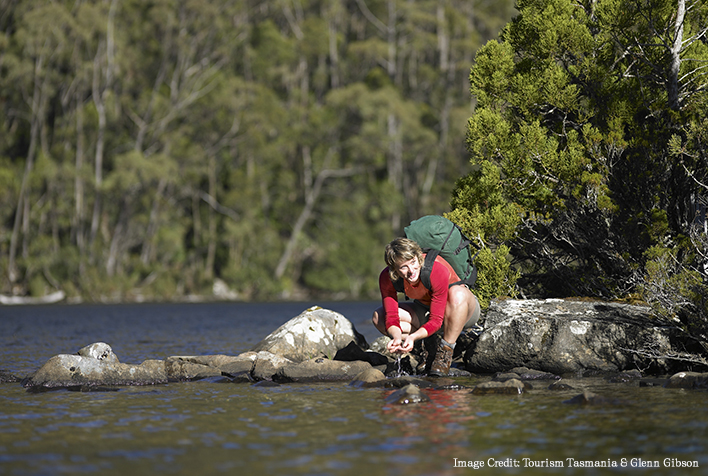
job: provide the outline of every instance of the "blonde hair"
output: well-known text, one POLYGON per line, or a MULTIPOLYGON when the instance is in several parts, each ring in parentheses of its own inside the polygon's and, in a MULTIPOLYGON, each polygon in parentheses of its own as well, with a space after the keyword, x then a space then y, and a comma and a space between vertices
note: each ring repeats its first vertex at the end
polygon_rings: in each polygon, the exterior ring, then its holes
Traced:
POLYGON ((414 241, 407 238, 396 238, 386 246, 384 255, 385 261, 388 266, 389 274, 392 281, 397 281, 400 277, 396 270, 397 265, 415 258, 423 266, 423 252, 419 245, 414 241))

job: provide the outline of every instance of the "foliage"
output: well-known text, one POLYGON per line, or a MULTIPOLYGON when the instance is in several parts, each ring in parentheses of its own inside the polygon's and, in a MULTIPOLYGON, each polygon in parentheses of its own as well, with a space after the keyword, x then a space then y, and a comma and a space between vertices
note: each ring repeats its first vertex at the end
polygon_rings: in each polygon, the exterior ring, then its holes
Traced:
POLYGON ((91 300, 170 299, 195 294, 209 294, 218 279, 243 298, 303 297, 309 294, 355 298, 374 297, 382 247, 414 217, 445 211, 452 184, 466 169, 460 138, 471 107, 467 79, 476 49, 499 31, 512 15, 512 1, 458 0, 405 2, 398 0, 190 1, 116 0, 79 2, 32 0, 4 2, 0 27, 0 293, 36 296, 60 287, 72 298, 91 300))
POLYGON ((704 158, 676 161, 670 157, 671 135, 685 137, 685 126, 702 129, 705 78, 700 65, 708 59, 708 48, 701 40, 706 30, 706 8, 701 2, 665 1, 652 2, 612 1, 528 0, 518 3, 519 15, 505 28, 500 41, 492 40, 479 50, 469 79, 479 106, 468 122, 467 144, 474 170, 457 183, 451 206, 468 228, 482 228, 488 244, 509 246, 514 265, 524 272, 519 282, 526 294, 563 296, 586 295, 615 298, 630 292, 630 278, 647 263, 645 251, 669 237, 687 233, 691 210, 701 192, 693 177, 706 178, 704 158), (686 6, 684 13, 676 12, 680 5, 686 6))

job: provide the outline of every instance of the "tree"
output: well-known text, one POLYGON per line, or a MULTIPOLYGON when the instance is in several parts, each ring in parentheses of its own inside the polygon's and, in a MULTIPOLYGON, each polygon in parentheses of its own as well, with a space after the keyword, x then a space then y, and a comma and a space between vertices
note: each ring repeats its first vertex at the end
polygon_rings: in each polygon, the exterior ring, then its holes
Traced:
POLYGON ((689 234, 697 196, 704 196, 705 163, 699 132, 705 123, 705 65, 708 58, 706 12, 704 2, 615 0, 611 1, 529 0, 518 2, 519 14, 504 30, 499 41, 491 41, 479 51, 469 79, 479 106, 469 121, 467 144, 475 171, 458 182, 453 201, 454 215, 468 231, 479 230, 491 246, 508 245, 515 266, 524 273, 518 283, 526 294, 550 296, 588 295, 615 299, 639 291, 637 276, 642 276, 655 253, 647 253, 654 246, 674 248, 689 234))

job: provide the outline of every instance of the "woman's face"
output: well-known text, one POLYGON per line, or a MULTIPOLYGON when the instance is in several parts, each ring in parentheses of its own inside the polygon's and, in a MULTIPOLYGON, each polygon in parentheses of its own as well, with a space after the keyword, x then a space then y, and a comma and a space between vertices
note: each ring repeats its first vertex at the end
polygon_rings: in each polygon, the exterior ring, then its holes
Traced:
POLYGON ((418 282, 420 278, 420 273, 421 267, 420 263, 417 258, 413 258, 413 259, 403 262, 397 264, 396 269, 397 274, 408 281, 409 283, 414 284, 418 282))

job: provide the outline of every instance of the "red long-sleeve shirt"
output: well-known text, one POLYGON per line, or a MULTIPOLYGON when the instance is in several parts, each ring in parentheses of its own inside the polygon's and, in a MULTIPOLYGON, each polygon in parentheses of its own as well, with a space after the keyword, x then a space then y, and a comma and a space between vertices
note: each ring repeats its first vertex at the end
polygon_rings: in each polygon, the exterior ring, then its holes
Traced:
MULTIPOLYGON (((414 285, 403 279, 406 296, 419 301, 430 308, 430 314, 428 322, 422 326, 430 336, 442 327, 448 293, 449 285, 459 281, 459 277, 451 266, 442 257, 438 256, 433 265, 430 279, 431 289, 427 289, 420 280, 414 285)), ((386 329, 392 326, 400 327, 400 321, 398 311, 398 294, 391 280, 387 266, 380 274, 379 283, 385 313, 386 329)))

